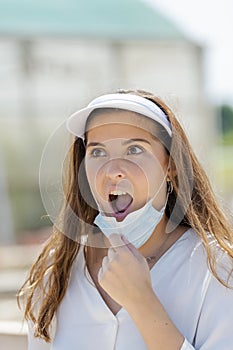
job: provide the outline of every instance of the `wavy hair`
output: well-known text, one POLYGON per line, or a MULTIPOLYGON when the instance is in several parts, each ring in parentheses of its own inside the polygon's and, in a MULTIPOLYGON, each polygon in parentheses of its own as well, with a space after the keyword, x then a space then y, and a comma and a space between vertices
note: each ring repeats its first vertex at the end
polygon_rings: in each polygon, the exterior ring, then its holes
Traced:
MULTIPOLYGON (((26 320, 31 320, 34 325, 34 336, 42 338, 47 342, 51 341, 49 327, 56 312, 66 292, 72 267, 80 247, 76 237, 89 234, 86 223, 92 225, 98 212, 93 205, 88 205, 94 200, 89 187, 85 172, 81 164, 85 156, 85 146, 82 139, 76 137, 71 147, 65 190, 65 202, 61 213, 61 217, 64 224, 64 235, 54 224, 53 233, 44 246, 41 252, 31 268, 29 276, 18 292, 17 299, 19 306, 24 305, 24 316, 26 320), (73 226, 73 215, 78 216, 82 220, 73 226), (83 199, 88 197, 88 201, 83 199), (80 177, 82 181, 80 186, 80 177)), ((211 234, 211 242, 227 253, 233 262, 233 234, 231 226, 217 202, 206 174, 196 157, 191 147, 183 129, 170 108, 159 98, 148 92, 139 90, 128 90, 119 92, 139 95, 150 100, 159 106, 167 116, 171 124, 173 133, 169 151, 170 155, 170 179, 173 185, 174 189, 169 195, 165 213, 171 222, 192 227, 201 238, 207 253, 208 263, 213 274, 223 285, 230 287, 226 281, 219 276, 216 265, 217 259, 215 251, 211 248, 210 239, 211 234), (190 174, 186 169, 191 166, 191 182, 190 174), (180 180, 182 178, 182 190, 180 180)), ((232 272, 232 265, 229 271, 229 277, 232 272)))

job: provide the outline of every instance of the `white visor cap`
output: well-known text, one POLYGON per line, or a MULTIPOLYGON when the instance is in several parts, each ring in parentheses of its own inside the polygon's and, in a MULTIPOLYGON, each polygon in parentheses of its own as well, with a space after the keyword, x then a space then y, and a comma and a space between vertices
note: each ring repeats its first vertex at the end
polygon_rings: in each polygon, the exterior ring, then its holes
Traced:
POLYGON ((171 125, 167 117, 160 107, 153 102, 143 97, 137 95, 125 93, 116 93, 114 94, 109 94, 98 97, 91 101, 88 106, 76 112, 69 117, 66 122, 66 127, 68 131, 78 137, 83 138, 85 134, 86 128, 86 124, 88 117, 93 110, 101 108, 112 108, 126 110, 138 113, 143 115, 157 122, 162 125, 167 132, 170 137, 172 136, 172 130, 171 125))

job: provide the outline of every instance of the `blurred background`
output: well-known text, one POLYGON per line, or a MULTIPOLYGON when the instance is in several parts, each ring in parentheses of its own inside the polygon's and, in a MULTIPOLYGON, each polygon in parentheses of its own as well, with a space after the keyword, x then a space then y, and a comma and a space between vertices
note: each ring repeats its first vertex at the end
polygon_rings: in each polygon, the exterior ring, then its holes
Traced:
MULTIPOLYGON (((232 34, 233 30, 232 18, 233 4, 230 0, 218 2, 194 0, 189 1, 179 0, 173 2, 166 0, 100 0, 96 1, 86 0, 33 1, 0 0, 0 349, 26 349, 26 327, 22 325, 22 315, 17 308, 14 295, 26 276, 30 264, 35 258, 43 243, 51 233, 52 223, 49 219, 41 199, 39 184, 39 170, 42 153, 49 136, 69 115, 86 104, 94 97, 103 93, 113 92, 120 88, 137 88, 151 91, 163 98, 176 114, 187 133, 193 147, 209 176, 217 197, 228 216, 233 208, 233 80, 232 74, 233 50, 232 34)), ((59 155, 54 147, 54 159, 59 155)), ((51 165, 50 174, 55 171, 51 165)))

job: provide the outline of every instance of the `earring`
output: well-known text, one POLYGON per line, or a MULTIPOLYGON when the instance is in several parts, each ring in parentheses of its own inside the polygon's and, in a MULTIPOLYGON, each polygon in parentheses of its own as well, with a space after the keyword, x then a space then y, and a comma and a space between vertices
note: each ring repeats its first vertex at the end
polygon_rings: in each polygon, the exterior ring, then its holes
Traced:
POLYGON ((167 182, 167 193, 170 194, 173 192, 173 184, 170 180, 168 181, 167 182))

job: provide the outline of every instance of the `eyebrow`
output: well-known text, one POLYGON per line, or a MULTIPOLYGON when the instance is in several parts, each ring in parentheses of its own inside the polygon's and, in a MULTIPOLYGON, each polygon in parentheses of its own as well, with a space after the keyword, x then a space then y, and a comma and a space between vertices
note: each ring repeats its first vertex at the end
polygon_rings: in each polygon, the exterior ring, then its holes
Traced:
POLYGON ((86 147, 86 148, 91 147, 98 146, 105 147, 105 145, 101 143, 97 142, 91 142, 87 144, 86 147))
POLYGON ((143 142, 148 144, 151 145, 151 144, 148 140, 140 138, 132 138, 134 139, 125 140, 127 141, 123 142, 123 146, 124 145, 134 142, 143 142))
MULTIPOLYGON (((143 142, 148 144, 151 145, 151 143, 145 139, 139 138, 132 138, 134 139, 130 139, 123 142, 123 145, 126 145, 133 142, 143 142)), ((98 146, 105 147, 107 146, 102 143, 96 142, 92 142, 88 143, 86 147, 88 148, 89 147, 93 147, 98 146)))

